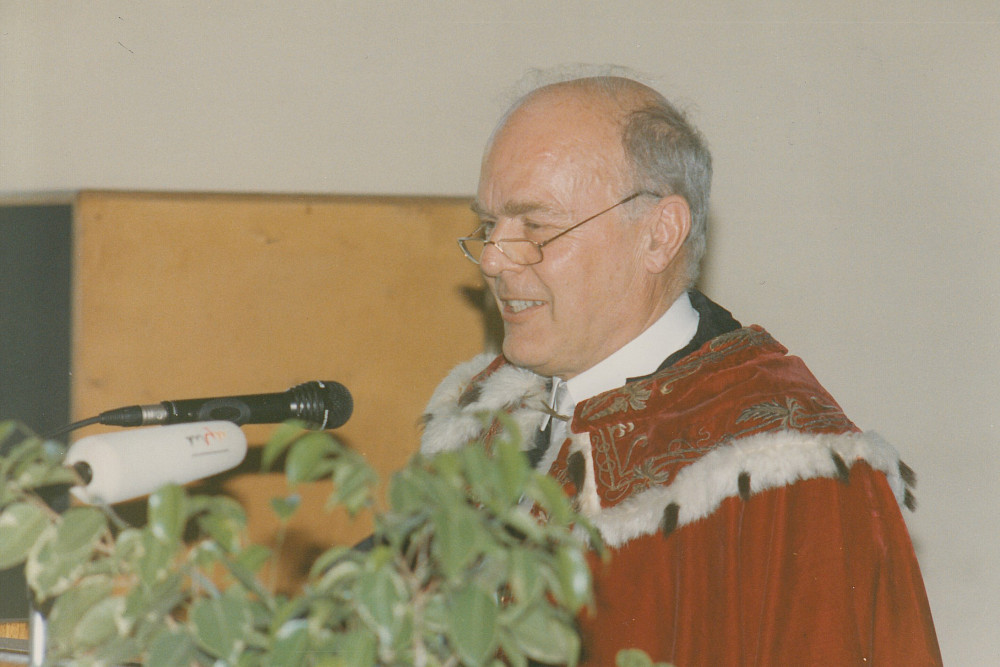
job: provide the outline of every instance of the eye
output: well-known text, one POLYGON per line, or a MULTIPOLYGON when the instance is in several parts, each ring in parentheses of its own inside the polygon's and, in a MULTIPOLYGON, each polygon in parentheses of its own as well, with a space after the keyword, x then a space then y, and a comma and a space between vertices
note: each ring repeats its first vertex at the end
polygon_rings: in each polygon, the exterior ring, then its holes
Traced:
POLYGON ((550 224, 533 220, 525 220, 522 225, 523 234, 526 238, 534 240, 547 237, 551 232, 553 226, 550 224))
POLYGON ((484 239, 489 239, 492 235, 495 228, 495 221, 491 220, 481 220, 479 229, 477 235, 482 237, 484 239))

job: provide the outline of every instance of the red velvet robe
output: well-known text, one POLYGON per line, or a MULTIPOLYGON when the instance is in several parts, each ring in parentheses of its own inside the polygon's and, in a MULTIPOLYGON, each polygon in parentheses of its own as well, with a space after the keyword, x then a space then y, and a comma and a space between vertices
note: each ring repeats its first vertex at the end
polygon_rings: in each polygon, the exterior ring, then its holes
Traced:
MULTIPOLYGON (((860 433, 802 363, 757 326, 719 336, 669 368, 578 404, 567 439, 551 471, 600 531, 611 551, 608 562, 592 559, 596 605, 581 618, 585 665, 614 666, 617 651, 631 647, 643 649, 654 659, 678 665, 941 665, 940 654, 916 558, 899 507, 910 503, 910 473, 890 446, 875 435, 860 433)), ((453 447, 474 424, 461 421, 471 413, 502 407, 529 429, 546 392, 532 374, 497 360, 480 372, 446 381, 431 400, 424 451, 453 447)))

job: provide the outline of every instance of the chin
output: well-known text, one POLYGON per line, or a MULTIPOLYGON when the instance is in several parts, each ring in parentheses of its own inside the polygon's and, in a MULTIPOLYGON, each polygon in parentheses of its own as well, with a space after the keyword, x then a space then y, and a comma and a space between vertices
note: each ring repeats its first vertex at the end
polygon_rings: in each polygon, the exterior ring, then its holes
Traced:
POLYGON ((511 363, 519 367, 525 368, 534 372, 544 375, 543 367, 546 365, 538 350, 533 351, 510 341, 509 338, 505 338, 502 349, 505 358, 511 363))

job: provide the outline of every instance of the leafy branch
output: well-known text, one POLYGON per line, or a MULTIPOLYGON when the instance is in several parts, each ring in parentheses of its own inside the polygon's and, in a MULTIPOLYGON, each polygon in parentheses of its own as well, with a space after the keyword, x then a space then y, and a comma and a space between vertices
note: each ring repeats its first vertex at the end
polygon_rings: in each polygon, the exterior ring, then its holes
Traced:
MULTIPOLYGON (((126 526, 109 507, 76 506, 56 513, 45 500, 46 491, 80 483, 74 472, 62 466, 64 450, 10 422, 0 424, 0 569, 23 564, 35 602, 49 620, 47 659, 56 664, 92 665, 137 662, 155 665, 395 665, 440 666, 547 663, 576 665, 581 647, 574 617, 592 601, 587 553, 603 554, 597 532, 578 514, 555 481, 532 470, 519 449, 520 437, 512 423, 500 417, 501 437, 431 458, 417 457, 390 479, 387 511, 377 512, 370 549, 334 546, 317 558, 301 591, 292 597, 276 593, 263 582, 280 553, 247 542, 244 509, 229 497, 190 494, 178 486, 165 486, 149 497, 146 525, 126 526)), ((286 523, 298 510, 294 485, 327 478, 333 487, 327 507, 343 506, 352 514, 373 506, 376 475, 361 456, 331 436, 287 423, 278 428, 262 451, 265 470, 283 462, 291 493, 272 502, 273 511, 286 523)), ((623 651, 618 664, 638 667, 653 664, 643 655, 623 651)))

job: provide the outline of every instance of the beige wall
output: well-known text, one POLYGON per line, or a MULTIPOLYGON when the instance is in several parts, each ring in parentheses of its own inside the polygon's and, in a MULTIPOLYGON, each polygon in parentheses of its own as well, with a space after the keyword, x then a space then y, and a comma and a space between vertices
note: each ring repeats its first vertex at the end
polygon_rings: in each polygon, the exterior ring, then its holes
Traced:
POLYGON ((475 189, 480 148, 497 115, 503 90, 529 67, 576 61, 616 62, 648 72, 666 93, 688 105, 713 146, 717 167, 712 214, 712 248, 703 286, 744 320, 762 323, 806 361, 860 425, 892 439, 921 476, 919 511, 910 518, 947 663, 964 665, 991 664, 1000 650, 996 601, 1000 598, 1000 528, 995 395, 1000 382, 997 251, 1000 247, 1000 7, 994 0, 807 3, 769 0, 746 10, 729 1, 541 3, 288 1, 250 10, 251 3, 151 2, 0 2, 0 196, 92 189, 468 195, 475 189))

